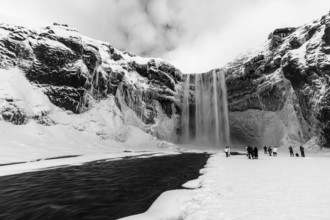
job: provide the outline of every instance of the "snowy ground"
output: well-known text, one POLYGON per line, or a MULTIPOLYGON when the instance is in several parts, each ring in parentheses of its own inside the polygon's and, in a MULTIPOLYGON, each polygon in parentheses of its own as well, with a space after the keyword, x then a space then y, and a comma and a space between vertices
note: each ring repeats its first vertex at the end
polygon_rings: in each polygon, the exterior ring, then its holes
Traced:
POLYGON ((157 139, 150 134, 124 120, 121 112, 116 104, 113 96, 109 96, 107 99, 91 103, 91 109, 81 114, 75 114, 61 109, 52 104, 41 88, 31 84, 25 77, 23 72, 18 69, 2 70, 0 72, 0 176, 25 172, 46 168, 87 162, 95 160, 119 158, 127 156, 135 156, 148 154, 152 156, 177 153, 179 149, 176 145, 157 139), (15 125, 4 120, 2 115, 13 115, 16 109, 20 110, 28 118, 27 122, 21 125, 15 125), (50 124, 40 123, 34 118, 43 118, 53 122, 50 124), (70 158, 46 160, 47 158, 62 157, 67 156, 79 156, 70 158), (13 163, 23 163, 15 165, 7 165, 13 163))
MULTIPOLYGON (((328 170, 330 166, 330 154, 321 152, 313 153, 307 153, 308 158, 288 158, 288 152, 279 152, 278 158, 261 155, 259 160, 252 161, 243 156, 234 156, 225 159, 223 153, 212 156, 209 160, 206 168, 201 171, 203 175, 197 180, 189 182, 185 186, 191 188, 199 188, 192 190, 180 190, 165 192, 155 202, 147 213, 135 216, 127 219, 186 219, 190 220, 235 219, 330 219, 330 174, 328 170)), ((178 146, 158 140, 151 135, 123 120, 120 110, 116 106, 113 97, 93 104, 93 108, 87 112, 77 115, 62 110, 51 104, 46 95, 38 88, 30 84, 18 70, 10 71, 0 70, 0 110, 5 111, 15 103, 31 120, 25 125, 16 125, 0 120, 0 165, 18 162, 25 162, 20 164, 0 166, 0 176, 42 169, 86 162, 103 159, 119 159, 126 156, 157 156, 181 152, 185 149, 195 149, 201 151, 208 151, 204 147, 178 146), (40 124, 31 119, 45 114, 56 123, 50 126, 40 124), (81 155, 77 157, 48 160, 43 159, 54 157, 68 156, 81 155)), ((311 140, 304 148, 316 150, 315 140, 311 140)))
POLYGON ((311 153, 307 152, 307 158, 290 158, 287 151, 280 152, 277 158, 267 156, 261 154, 259 160, 248 160, 246 156, 232 156, 226 159, 222 153, 213 155, 209 160, 205 168, 201 170, 202 175, 199 179, 187 183, 188 188, 202 186, 193 190, 176 190, 163 193, 154 203, 147 212, 142 214, 125 218, 125 220, 153 220, 160 219, 164 220, 175 219, 198 220, 240 219, 330 219, 330 173, 328 170, 330 166, 330 155, 327 153, 311 153))
POLYGON ((130 156, 153 156, 171 154, 177 154, 178 152, 171 144, 163 141, 159 141, 150 135, 133 126, 127 126, 128 132, 127 133, 128 137, 126 142, 122 143, 111 140, 102 140, 92 132, 86 131, 80 131, 67 125, 42 126, 32 121, 25 125, 15 125, 6 122, 0 121, 0 176, 32 171, 47 168, 67 165, 80 164, 96 160, 120 158, 130 156), (68 156, 77 156, 69 158, 45 160, 56 157, 65 157, 68 156), (10 165, 14 163, 22 163, 20 164, 10 165))

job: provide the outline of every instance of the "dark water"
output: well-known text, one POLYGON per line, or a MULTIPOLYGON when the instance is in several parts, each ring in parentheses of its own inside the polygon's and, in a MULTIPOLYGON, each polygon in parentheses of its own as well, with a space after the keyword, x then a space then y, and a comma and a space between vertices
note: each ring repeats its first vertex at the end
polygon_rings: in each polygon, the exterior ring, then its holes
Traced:
POLYGON ((163 192, 168 190, 181 188, 182 184, 189 180, 199 177, 199 171, 205 164, 208 158, 208 154, 183 154, 177 155, 138 159, 128 159, 108 162, 102 161, 93 162, 80 166, 76 166, 16 175, 0 177, 0 220, 32 219, 40 219, 44 220, 51 219, 115 219, 146 211, 157 197, 163 192))

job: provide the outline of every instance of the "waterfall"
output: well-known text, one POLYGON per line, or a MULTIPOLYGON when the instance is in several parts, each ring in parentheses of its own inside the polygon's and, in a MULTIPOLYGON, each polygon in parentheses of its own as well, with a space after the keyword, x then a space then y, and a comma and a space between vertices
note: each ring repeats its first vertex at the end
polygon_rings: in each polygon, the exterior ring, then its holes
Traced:
MULTIPOLYGON (((214 112, 215 128, 215 132, 214 137, 215 135, 215 142, 217 147, 219 144, 220 139, 219 136, 220 135, 219 128, 219 112, 218 97, 218 93, 217 88, 218 90, 217 83, 217 76, 215 71, 216 70, 212 71, 213 83, 213 104, 214 112)), ((197 106, 197 103, 196 104, 197 106)))
POLYGON ((182 119, 182 126, 183 136, 182 134, 183 140, 184 142, 188 142, 190 139, 190 117, 189 106, 190 88, 190 75, 186 75, 188 76, 185 79, 184 92, 183 96, 183 100, 182 119))
POLYGON ((228 109, 228 105, 227 90, 225 76, 224 72, 222 72, 219 74, 220 78, 220 85, 222 105, 222 110, 223 114, 221 114, 222 120, 222 124, 224 133, 223 134, 223 139, 225 143, 230 144, 231 140, 230 139, 230 131, 229 122, 228 109))
POLYGON ((183 133, 182 134, 182 140, 184 143, 193 142, 199 145, 218 146, 223 146, 230 143, 230 135, 228 113, 227 93, 224 72, 217 70, 215 70, 208 73, 202 74, 186 75, 184 86, 183 103, 182 126, 183 133), (195 84, 191 87, 191 80, 195 84), (193 87, 193 92, 189 89, 193 87))

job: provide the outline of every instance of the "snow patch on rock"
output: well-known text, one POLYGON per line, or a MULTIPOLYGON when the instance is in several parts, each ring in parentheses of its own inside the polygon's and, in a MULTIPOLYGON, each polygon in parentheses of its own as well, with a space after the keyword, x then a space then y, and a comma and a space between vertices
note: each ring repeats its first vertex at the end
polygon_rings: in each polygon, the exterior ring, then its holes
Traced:
POLYGON ((71 155, 82 155, 105 154, 120 152, 126 150, 137 151, 141 150, 158 151, 175 151, 179 149, 167 142, 160 144, 158 139, 152 136, 148 129, 137 116, 134 111, 126 106, 123 101, 121 104, 122 109, 119 109, 115 98, 112 94, 106 99, 90 102, 90 110, 80 114, 73 114, 72 112, 64 110, 52 104, 47 96, 43 93, 43 89, 33 85, 26 79, 24 73, 18 69, 10 69, 8 70, 0 70, 0 110, 2 116, 0 120, 0 137, 1 143, 0 150, 0 164, 34 160, 52 157, 71 155), (21 124, 20 127, 7 121, 13 121, 17 124, 21 124))

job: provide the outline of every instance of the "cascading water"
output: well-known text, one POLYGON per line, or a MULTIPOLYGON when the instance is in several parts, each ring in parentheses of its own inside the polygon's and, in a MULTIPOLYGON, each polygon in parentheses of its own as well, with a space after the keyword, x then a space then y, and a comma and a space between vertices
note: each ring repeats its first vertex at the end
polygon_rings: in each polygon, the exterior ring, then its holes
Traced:
POLYGON ((182 129, 183 131, 182 138, 184 142, 188 142, 190 139, 190 117, 189 106, 190 88, 190 75, 187 75, 186 79, 185 80, 183 100, 183 104, 182 121, 182 129))
POLYGON ((220 146, 228 145, 230 142, 230 138, 228 114, 227 93, 224 73, 218 69, 210 72, 202 74, 186 75, 184 86, 183 103, 182 129, 183 131, 182 140, 184 143, 193 142, 199 145, 220 146), (194 87, 194 91, 190 92, 190 87, 194 87))

